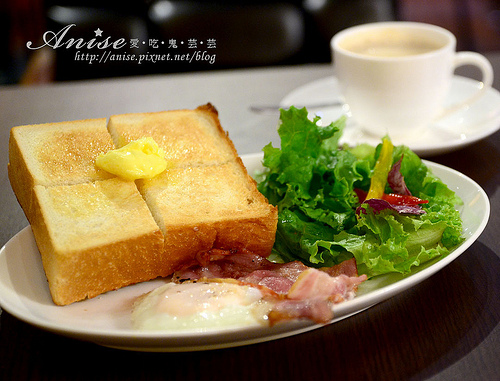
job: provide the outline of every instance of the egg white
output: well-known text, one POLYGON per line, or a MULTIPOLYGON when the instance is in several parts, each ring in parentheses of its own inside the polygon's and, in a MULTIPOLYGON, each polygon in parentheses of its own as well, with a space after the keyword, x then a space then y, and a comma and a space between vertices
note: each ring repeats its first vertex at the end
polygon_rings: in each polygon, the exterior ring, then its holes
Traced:
POLYGON ((135 303, 132 315, 132 322, 133 328, 141 330, 206 330, 230 327, 242 327, 251 325, 266 324, 268 308, 261 292, 258 288, 234 283, 202 282, 193 283, 189 282, 180 284, 170 283, 164 285, 143 296, 135 303))

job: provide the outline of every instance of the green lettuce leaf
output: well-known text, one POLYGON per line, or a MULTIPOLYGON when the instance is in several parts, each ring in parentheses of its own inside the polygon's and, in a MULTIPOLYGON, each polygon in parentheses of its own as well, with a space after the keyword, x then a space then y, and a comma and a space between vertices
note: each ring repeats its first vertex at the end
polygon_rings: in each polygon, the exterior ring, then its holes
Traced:
POLYGON ((365 144, 354 147, 339 146, 339 142, 345 123, 344 117, 324 127, 319 117, 308 119, 308 110, 292 107, 288 110, 281 110, 278 132, 281 139, 281 148, 276 148, 269 144, 264 147, 263 171, 257 187, 278 209, 278 227, 272 255, 273 260, 284 261, 299 260, 310 266, 331 266, 354 256, 357 262, 359 272, 372 276, 391 272, 408 273, 412 268, 433 258, 446 255, 451 249, 462 241, 462 224, 459 213, 454 207, 462 202, 442 181, 433 175, 419 157, 406 146, 395 146, 393 153, 393 164, 401 159, 401 173, 409 190, 416 196, 430 201, 422 206, 427 212, 420 216, 398 214, 388 210, 377 213, 367 209, 367 213, 356 213, 359 202, 355 189, 368 190, 373 169, 379 154, 381 145, 374 147, 365 144))

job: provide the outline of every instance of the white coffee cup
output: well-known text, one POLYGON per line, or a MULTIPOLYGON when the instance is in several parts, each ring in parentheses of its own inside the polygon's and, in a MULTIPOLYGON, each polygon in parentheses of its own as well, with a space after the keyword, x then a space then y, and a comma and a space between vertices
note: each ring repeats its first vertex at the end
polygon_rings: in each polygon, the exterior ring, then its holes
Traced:
POLYGON ((389 135, 394 138, 409 138, 420 133, 435 120, 466 106, 480 98, 493 83, 493 70, 491 64, 484 56, 474 52, 456 52, 456 38, 450 31, 434 25, 410 22, 382 22, 360 25, 346 29, 336 34, 331 41, 334 68, 342 93, 355 121, 367 132, 377 136, 389 135), (481 70, 482 80, 476 93, 459 103, 445 108, 444 103, 450 88, 455 68, 463 65, 475 65, 481 70))

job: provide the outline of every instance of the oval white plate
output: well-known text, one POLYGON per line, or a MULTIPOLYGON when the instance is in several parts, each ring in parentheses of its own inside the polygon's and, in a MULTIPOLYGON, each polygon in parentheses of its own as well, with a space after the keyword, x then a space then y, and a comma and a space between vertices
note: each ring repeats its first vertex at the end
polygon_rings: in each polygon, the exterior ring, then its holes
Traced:
MULTIPOLYGON (((168 331, 144 332, 133 330, 130 325, 130 314, 133 302, 140 295, 157 287, 166 281, 160 279, 131 286, 107 293, 93 299, 62 307, 54 305, 51 299, 37 247, 30 228, 26 227, 9 241, 0 251, 0 305, 8 312, 27 323, 58 334, 116 348, 143 351, 194 351, 237 346, 266 341, 297 334, 321 327, 308 321, 297 321, 270 327, 257 326, 207 331, 172 332, 168 331)), ((433 172, 463 199, 464 205, 461 211, 464 224, 464 236, 466 240, 450 254, 440 261, 425 264, 407 278, 392 274, 366 281, 358 290, 358 296, 353 300, 339 304, 334 308, 335 318, 332 323, 362 311, 415 285, 438 271, 462 254, 479 236, 486 226, 491 211, 487 195, 473 180, 454 170, 437 164, 426 162, 433 172)), ((251 175, 261 168, 262 153, 241 156, 251 175)))
MULTIPOLYGON (((500 93, 494 88, 488 90, 484 96, 467 107, 433 123, 419 136, 407 141, 393 139, 394 144, 404 144, 410 147, 414 152, 423 157, 441 154, 459 149, 482 139, 496 132, 500 127, 500 93)), ((286 108, 295 105, 329 104, 341 100, 341 95, 337 79, 332 76, 311 82, 292 91, 281 101, 280 106, 286 108)), ((452 82, 452 86, 446 101, 447 105, 457 104, 476 92, 480 83, 469 78, 454 76, 452 82)), ((365 133, 355 121, 349 117, 341 141, 350 145, 365 143, 375 145, 380 142, 380 138, 365 133)), ((322 123, 329 123, 337 119, 342 115, 350 116, 348 107, 339 105, 335 106, 317 108, 307 107, 311 115, 317 114, 322 117, 322 123)))

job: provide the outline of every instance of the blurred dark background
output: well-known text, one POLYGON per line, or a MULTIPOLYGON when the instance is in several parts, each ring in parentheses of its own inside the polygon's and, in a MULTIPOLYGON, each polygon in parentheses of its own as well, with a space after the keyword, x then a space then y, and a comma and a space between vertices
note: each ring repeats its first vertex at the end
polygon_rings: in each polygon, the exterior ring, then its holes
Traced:
MULTIPOLYGON (((221 0, 217 1, 145 0, 130 0, 126 2, 115 0, 0 0, 1 53, 0 66, 0 84, 15 84, 32 85, 49 82, 123 76, 281 65, 331 62, 329 41, 336 32, 350 26, 373 21, 405 20, 426 22, 442 26, 452 31, 458 37, 458 50, 489 51, 500 51, 500 0, 307 0, 277 1, 221 0), (57 32, 71 24, 77 24, 67 32, 64 39, 102 40, 109 36, 111 42, 123 37, 127 44, 119 53, 126 54, 205 53, 204 58, 180 62, 165 61, 153 62, 108 61, 100 64, 74 59, 77 49, 61 47, 54 49, 47 47, 30 51, 25 45, 30 40, 34 48, 42 45, 42 37, 46 31, 57 32), (96 37, 97 28, 103 31, 102 37, 96 37), (210 56, 215 56, 215 62, 209 62, 210 56)), ((97 48, 89 49, 82 48, 80 52, 97 52, 97 48)))

